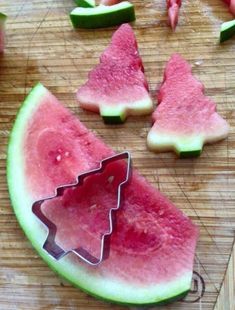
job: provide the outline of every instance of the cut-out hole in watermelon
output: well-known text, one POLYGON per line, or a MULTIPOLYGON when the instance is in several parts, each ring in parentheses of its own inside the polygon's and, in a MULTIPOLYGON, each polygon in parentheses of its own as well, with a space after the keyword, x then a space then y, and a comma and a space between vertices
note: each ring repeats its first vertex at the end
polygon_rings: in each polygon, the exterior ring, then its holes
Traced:
POLYGON ((32 207, 33 212, 48 229, 48 235, 43 247, 50 255, 56 259, 60 259, 71 252, 77 255, 83 260, 93 266, 98 265, 109 255, 109 240, 114 228, 115 216, 121 205, 123 188, 129 180, 131 173, 131 160, 129 152, 125 152, 113 156, 101 161, 100 165, 97 169, 88 171, 77 178, 77 182, 71 185, 63 185, 56 189, 55 194, 51 197, 35 202, 32 207), (127 159, 126 163, 124 159, 127 159))
POLYGON ((144 74, 143 64, 139 54, 136 39, 134 33, 130 25, 124 24, 113 35, 111 43, 103 53, 100 58, 100 64, 91 71, 88 76, 88 81, 77 92, 77 99, 82 107, 90 111, 99 112, 106 123, 123 123, 128 115, 143 115, 148 114, 153 110, 153 105, 148 90, 148 85, 144 74))
MULTIPOLYGON (((162 194, 153 187, 140 175, 136 171, 132 171, 132 177, 123 190, 123 201, 121 209, 116 213, 116 226, 110 240, 110 257, 97 267, 92 267, 81 261, 77 256, 70 254, 57 262, 43 250, 43 244, 46 238, 47 232, 45 228, 34 215, 31 210, 33 202, 53 195, 55 188, 62 184, 74 183, 77 176, 89 170, 97 168, 101 160, 114 154, 113 150, 106 145, 92 133, 53 96, 45 87, 38 83, 27 97, 19 113, 11 135, 8 152, 8 182, 13 208, 18 219, 27 236, 42 258, 58 273, 74 284, 89 293, 103 299, 119 303, 137 305, 147 305, 165 302, 182 297, 190 290, 191 284, 195 248, 198 235, 198 230, 188 217, 178 209, 162 194)), ((106 210, 103 214, 90 193, 91 188, 87 188, 86 193, 90 207, 90 211, 95 222, 87 215, 82 215, 79 225, 96 234, 105 229, 106 210)), ((107 183, 105 189, 98 185, 97 195, 98 203, 106 204, 104 198, 114 200, 113 195, 106 192, 112 182, 117 182, 115 178, 122 175, 122 169, 115 168, 106 177, 107 183)), ((61 235, 61 242, 74 244, 79 240, 78 231, 69 231, 67 226, 65 233, 61 235)), ((55 213, 58 227, 63 228, 65 219, 53 206, 51 216, 55 213)), ((70 206, 75 197, 68 195, 65 206, 70 206)), ((76 227, 75 222, 71 227, 76 227)))
POLYGON ((153 118, 154 124, 147 137, 147 142, 150 149, 159 152, 174 150, 180 157, 187 157, 200 156, 204 143, 212 143, 218 141, 227 137, 229 130, 228 124, 216 111, 216 105, 212 100, 204 95, 204 88, 201 82, 192 76, 191 66, 179 55, 174 53, 167 64, 164 75, 164 80, 158 93, 158 100, 159 104, 153 114, 153 118))

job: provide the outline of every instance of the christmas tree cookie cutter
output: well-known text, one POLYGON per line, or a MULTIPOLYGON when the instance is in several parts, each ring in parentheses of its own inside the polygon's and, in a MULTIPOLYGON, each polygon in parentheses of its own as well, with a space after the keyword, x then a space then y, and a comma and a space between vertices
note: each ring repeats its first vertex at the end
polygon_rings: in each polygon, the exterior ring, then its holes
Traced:
POLYGON ((64 185, 57 187, 53 196, 34 202, 32 206, 32 211, 41 222, 47 227, 48 231, 47 237, 43 245, 43 249, 51 256, 57 261, 71 252, 78 256, 81 260, 88 264, 92 266, 98 266, 103 260, 108 258, 109 254, 109 239, 112 233, 114 228, 114 224, 113 213, 119 209, 121 205, 122 191, 123 186, 128 182, 131 176, 131 154, 127 151, 108 157, 100 161, 100 165, 97 169, 90 170, 78 176, 76 183, 64 185), (57 226, 50 220, 46 217, 41 208, 44 203, 49 200, 52 200, 58 197, 63 196, 64 191, 70 188, 81 186, 83 183, 84 179, 93 174, 98 173, 102 173, 105 169, 107 165, 116 161, 120 161, 121 160, 126 160, 126 177, 124 181, 119 184, 117 192, 117 202, 116 207, 109 209, 109 231, 103 234, 101 237, 100 256, 96 257, 83 248, 81 247, 75 249, 65 250, 60 246, 56 243, 55 239, 57 230, 57 226))

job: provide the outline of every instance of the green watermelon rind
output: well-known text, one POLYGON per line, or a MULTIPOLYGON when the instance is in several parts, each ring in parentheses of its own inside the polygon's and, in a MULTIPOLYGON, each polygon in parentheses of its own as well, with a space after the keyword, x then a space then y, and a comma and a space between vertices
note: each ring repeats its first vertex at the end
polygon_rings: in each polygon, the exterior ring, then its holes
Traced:
POLYGON ((149 95, 148 97, 144 98, 145 99, 135 101, 128 104, 110 105, 106 105, 104 104, 100 106, 100 114, 106 124, 119 124, 124 123, 128 115, 129 116, 147 115, 150 114, 153 110, 153 104, 151 99, 149 95))
POLYGON ((86 265, 78 264, 72 264, 69 255, 58 261, 56 261, 43 250, 42 246, 45 240, 47 232, 45 228, 34 215, 31 211, 31 207, 34 201, 30 194, 26 191, 24 175, 24 162, 22 154, 22 143, 28 123, 34 112, 40 104, 41 99, 48 91, 42 84, 38 83, 28 95, 19 111, 10 136, 7 161, 7 176, 10 195, 13 208, 20 225, 35 249, 45 262, 57 273, 75 286, 92 295, 99 299, 119 304, 140 306, 161 304, 184 297, 190 289, 192 276, 192 272, 188 271, 178 278, 170 282, 166 282, 166 285, 157 285, 142 287, 119 280, 115 281, 112 277, 108 278, 100 275, 93 276, 88 273, 86 265))
POLYGON ((93 8, 81 8, 83 7, 76 8, 70 13, 70 17, 72 24, 74 28, 80 28, 91 29, 109 27, 119 25, 125 23, 131 22, 135 20, 135 14, 134 5, 127 1, 125 1, 115 5, 109 6, 100 5, 93 8))
POLYGON ((235 35, 235 20, 231 20, 233 21, 224 22, 221 26, 220 35, 220 43, 221 43, 229 39, 233 36, 235 35))
POLYGON ((96 5, 95 0, 74 0, 74 1, 78 7, 86 7, 84 8, 95 7, 96 5))
POLYGON ((7 19, 7 15, 5 15, 5 14, 0 12, 0 22, 2 22, 3 20, 3 22, 7 19))

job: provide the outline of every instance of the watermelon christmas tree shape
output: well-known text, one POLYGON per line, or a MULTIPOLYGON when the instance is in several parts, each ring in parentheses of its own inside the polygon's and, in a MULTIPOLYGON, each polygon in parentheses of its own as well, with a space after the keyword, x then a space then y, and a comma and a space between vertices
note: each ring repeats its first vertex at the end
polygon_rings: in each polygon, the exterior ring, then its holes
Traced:
MULTIPOLYGON (((194 255, 198 232, 191 220, 180 211, 163 195, 154 188, 143 178, 136 171, 132 171, 132 177, 123 189, 121 209, 116 213, 116 223, 114 231, 110 239, 110 247, 109 258, 105 260, 95 268, 83 262, 75 255, 68 255, 56 261, 42 248, 48 232, 32 212, 32 206, 34 202, 54 195, 56 188, 63 184, 74 184, 77 176, 89 170, 98 168, 100 161, 115 153, 92 133, 73 115, 42 85, 38 83, 27 97, 19 113, 11 134, 8 152, 7 174, 10 194, 14 210, 20 224, 34 247, 51 268, 76 286, 97 297, 114 302, 135 305, 144 305, 155 304, 182 297, 189 291, 191 284, 194 255)), ((77 195, 77 191, 69 190, 56 206, 51 203, 46 207, 47 216, 54 220, 59 228, 58 241, 65 247, 77 246, 77 242, 85 242, 91 253, 96 251, 96 244, 92 238, 106 229, 108 203, 113 204, 115 199, 115 184, 122 180, 126 172, 126 167, 118 161, 111 164, 97 182, 91 186, 87 184, 79 189, 81 195, 77 195), (81 201, 80 206, 86 205, 85 210, 78 210, 73 208, 73 202, 81 201), (73 223, 67 226, 67 219, 64 215, 66 207, 72 213, 68 216, 73 223)))
POLYGON ((96 169, 89 171, 77 177, 77 182, 73 184, 64 186, 57 188, 54 196, 35 202, 32 207, 32 211, 42 222, 48 229, 48 235, 43 247, 54 259, 59 259, 71 252, 75 254, 84 261, 94 266, 99 265, 109 254, 108 244, 110 236, 113 232, 114 212, 119 211, 123 186, 128 182, 130 174, 130 157, 129 153, 125 152, 113 156, 101 161, 100 166, 96 169), (72 230, 75 238, 67 240, 67 235, 72 230), (96 223, 98 217, 103 220, 96 223), (116 171, 119 165, 121 171, 116 171), (127 159, 126 164, 123 159, 127 159), (92 226, 92 222, 97 224, 92 226), (63 223, 60 222, 63 217, 63 223), (91 225, 86 224, 91 222, 91 225))
POLYGON ((204 95, 204 87, 198 80, 193 77, 190 65, 178 54, 173 54, 166 67, 164 75, 164 80, 158 94, 158 105, 153 115, 154 124, 147 137, 147 142, 150 149, 158 152, 174 150, 180 157, 187 157, 200 155, 204 144, 218 141, 227 137, 229 130, 228 124, 216 111, 216 106, 214 102, 204 95))
POLYGON ((175 30, 176 26, 177 26, 178 22, 179 11, 182 3, 182 0, 166 0, 167 4, 168 14, 169 25, 170 24, 172 29, 175 30))
POLYGON ((1 54, 4 50, 5 40, 5 24, 7 17, 6 15, 0 12, 0 52, 1 54))
POLYGON ((89 73, 88 80, 77 92, 77 98, 81 106, 85 109, 100 113, 103 119, 107 123, 123 123, 128 115, 140 115, 149 114, 153 108, 152 102, 148 90, 148 85, 143 70, 143 66, 141 58, 139 54, 136 39, 133 30, 128 24, 123 24, 114 34, 110 45, 100 57, 100 64, 89 73))

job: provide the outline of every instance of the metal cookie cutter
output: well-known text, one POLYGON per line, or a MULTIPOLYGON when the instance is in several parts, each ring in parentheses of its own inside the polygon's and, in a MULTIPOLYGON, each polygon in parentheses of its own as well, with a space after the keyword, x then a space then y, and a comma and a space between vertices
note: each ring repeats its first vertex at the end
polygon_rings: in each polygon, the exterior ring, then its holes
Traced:
POLYGON ((58 260, 66 255, 71 252, 75 254, 82 260, 90 265, 94 266, 98 266, 104 259, 108 258, 109 254, 109 238, 113 231, 113 211, 117 211, 120 207, 121 203, 122 187, 129 181, 131 174, 131 157, 130 152, 126 151, 116 155, 106 158, 100 162, 100 166, 96 169, 90 170, 78 176, 76 183, 61 186, 57 187, 53 196, 34 202, 32 206, 32 211, 37 217, 48 229, 48 234, 45 242, 42 248, 47 251, 54 259, 58 260), (42 211, 41 208, 44 202, 48 201, 63 195, 64 191, 70 188, 82 185, 85 178, 95 173, 102 173, 105 169, 108 164, 123 159, 127 159, 127 171, 125 180, 118 185, 117 203, 116 207, 110 209, 109 214, 109 226, 110 228, 108 232, 102 235, 101 240, 100 255, 101 256, 97 258, 81 247, 73 249, 66 251, 62 248, 56 243, 55 238, 57 230, 57 226, 46 217, 42 211))

